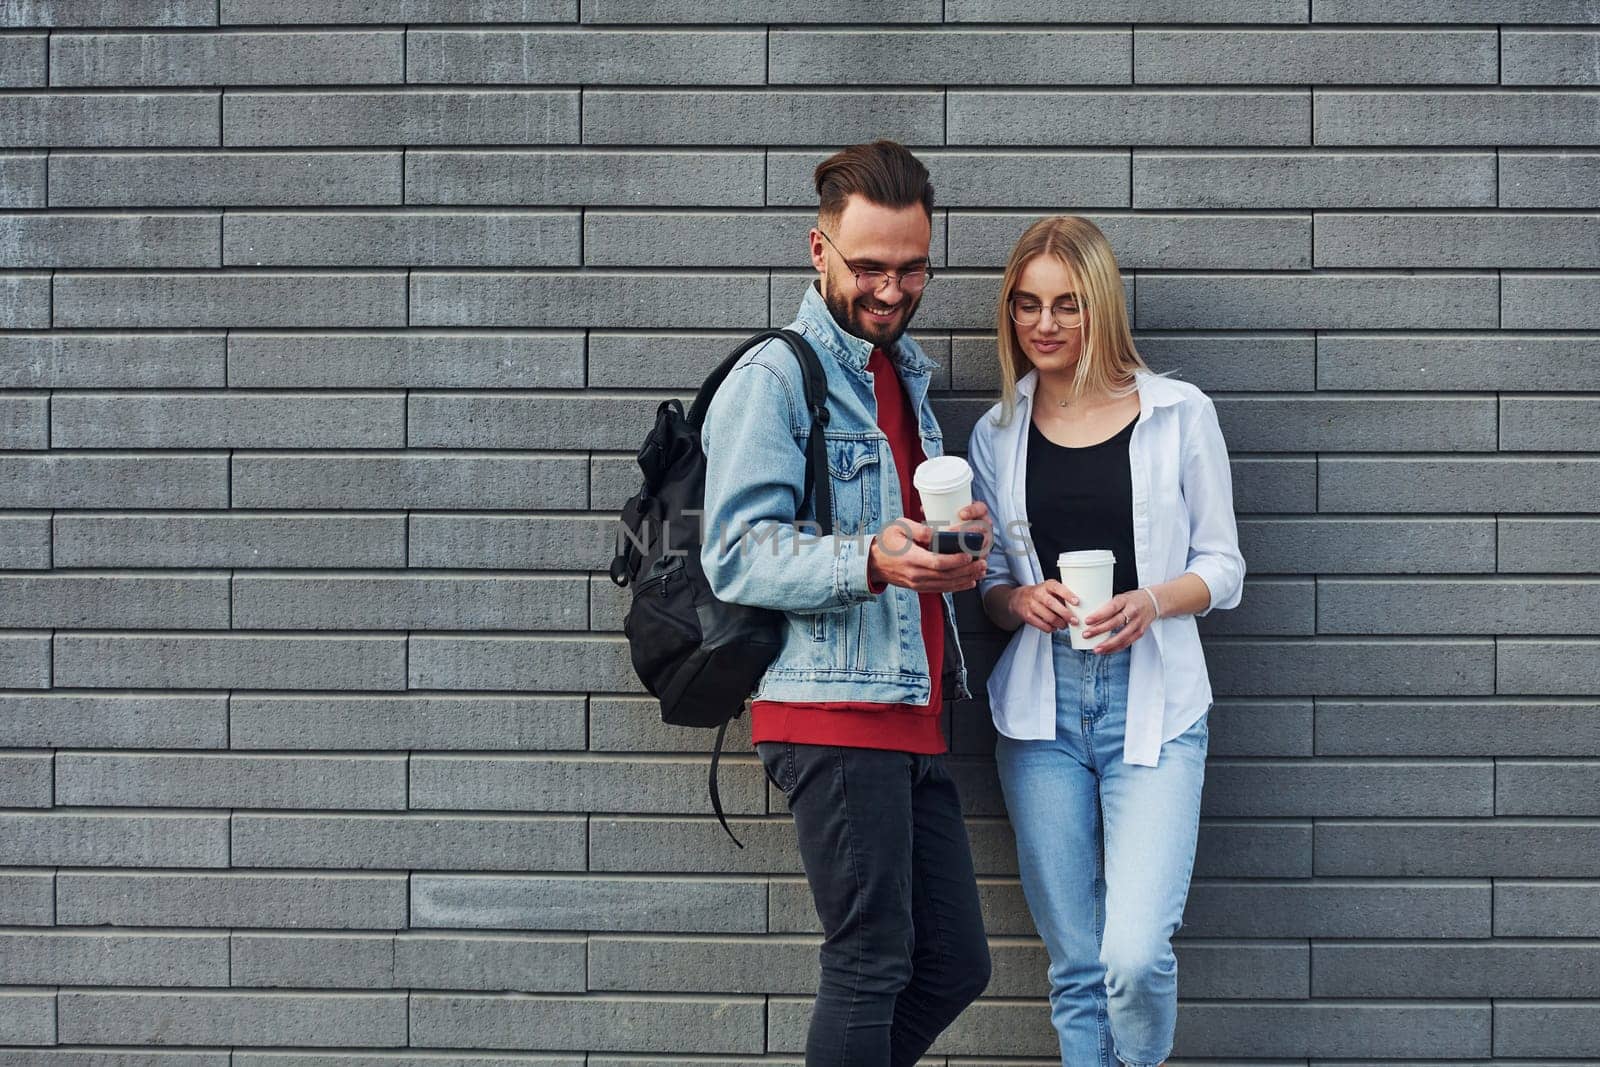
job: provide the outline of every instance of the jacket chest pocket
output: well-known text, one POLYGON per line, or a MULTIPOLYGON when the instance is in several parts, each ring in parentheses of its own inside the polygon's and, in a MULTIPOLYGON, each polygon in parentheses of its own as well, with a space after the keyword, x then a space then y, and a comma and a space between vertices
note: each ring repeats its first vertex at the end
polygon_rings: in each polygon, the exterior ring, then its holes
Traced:
POLYGON ((844 534, 854 534, 875 531, 880 521, 881 502, 879 441, 875 438, 830 437, 827 442, 829 477, 833 500, 833 523, 835 531, 844 534))

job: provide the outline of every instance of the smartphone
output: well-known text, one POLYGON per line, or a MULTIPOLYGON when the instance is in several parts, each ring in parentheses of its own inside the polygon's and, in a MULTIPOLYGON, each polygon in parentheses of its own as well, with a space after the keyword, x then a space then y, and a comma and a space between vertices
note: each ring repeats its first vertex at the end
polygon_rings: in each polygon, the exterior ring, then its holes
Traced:
POLYGON ((933 551, 939 554, 965 553, 975 558, 984 554, 984 533, 979 530, 939 530, 934 533, 933 551))

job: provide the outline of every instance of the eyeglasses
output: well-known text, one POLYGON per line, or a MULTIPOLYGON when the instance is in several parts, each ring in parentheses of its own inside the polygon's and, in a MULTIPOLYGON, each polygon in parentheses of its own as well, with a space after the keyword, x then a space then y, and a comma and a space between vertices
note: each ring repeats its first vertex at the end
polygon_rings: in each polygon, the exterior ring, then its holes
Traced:
POLYGON ((933 276, 933 271, 926 267, 903 271, 866 270, 857 268, 847 259, 828 235, 819 228, 818 231, 841 258, 854 277, 858 290, 865 294, 873 294, 880 290, 893 278, 903 292, 914 295, 921 292, 933 276))
MULTIPOLYGON (((1013 295, 1008 301, 1010 317, 1018 325, 1032 327, 1040 322, 1045 306, 1037 299, 1013 295)), ((1078 302, 1074 299, 1050 305, 1049 312, 1052 319, 1057 325, 1066 328, 1072 328, 1081 324, 1083 314, 1078 302)))

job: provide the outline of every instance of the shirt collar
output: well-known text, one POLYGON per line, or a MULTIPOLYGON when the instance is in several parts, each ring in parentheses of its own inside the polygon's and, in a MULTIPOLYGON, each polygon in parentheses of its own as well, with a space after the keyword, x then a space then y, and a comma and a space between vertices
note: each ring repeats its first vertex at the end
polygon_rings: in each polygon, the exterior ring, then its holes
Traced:
MULTIPOLYGON (((1183 400, 1184 393, 1163 375, 1143 370, 1136 370, 1135 377, 1140 396, 1141 418, 1155 408, 1177 404, 1183 400)), ((1031 400, 1037 387, 1038 371, 1033 367, 1016 382, 1017 395, 1031 400)))
MULTIPOLYGON (((842 364, 864 375, 874 344, 849 333, 840 327, 825 303, 817 284, 813 282, 806 287, 798 318, 809 336, 827 349, 842 364)), ((889 358, 903 375, 930 374, 937 364, 923 353, 908 336, 902 335, 892 348, 885 350, 889 358)))

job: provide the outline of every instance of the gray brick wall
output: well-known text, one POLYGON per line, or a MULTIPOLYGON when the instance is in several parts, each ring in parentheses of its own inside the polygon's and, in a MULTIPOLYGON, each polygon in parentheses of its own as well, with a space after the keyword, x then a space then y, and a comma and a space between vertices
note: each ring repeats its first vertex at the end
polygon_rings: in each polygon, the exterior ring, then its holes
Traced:
MULTIPOLYGON (((687 392, 744 331, 789 319, 804 280, 810 168, 837 144, 884 135, 915 145, 936 178, 935 282, 919 321, 949 438, 959 442, 996 390, 991 311, 999 266, 1025 224, 1042 213, 1088 213, 1114 240, 1146 356, 1212 392, 1234 456, 1241 535, 1251 574, 1242 608, 1203 622, 1218 700, 1195 883, 1180 938, 1180 1058, 1190 1063, 1595 1062, 1600 1049, 1600 256, 1600 3, 1589 0, 529 0, 0 0, 0 1067, 726 1067, 799 1058, 818 933, 783 807, 739 738, 722 784, 747 850, 732 850, 705 811, 703 736, 662 727, 629 671, 608 564, 609 515, 635 487, 631 456, 655 402, 687 392)), ((930 1054, 939 1067, 1052 1062, 1042 955, 1022 899, 982 701, 956 708, 950 726, 996 962, 994 984, 930 1054)), ((979 682, 1001 643, 967 596, 960 605, 979 682)))

